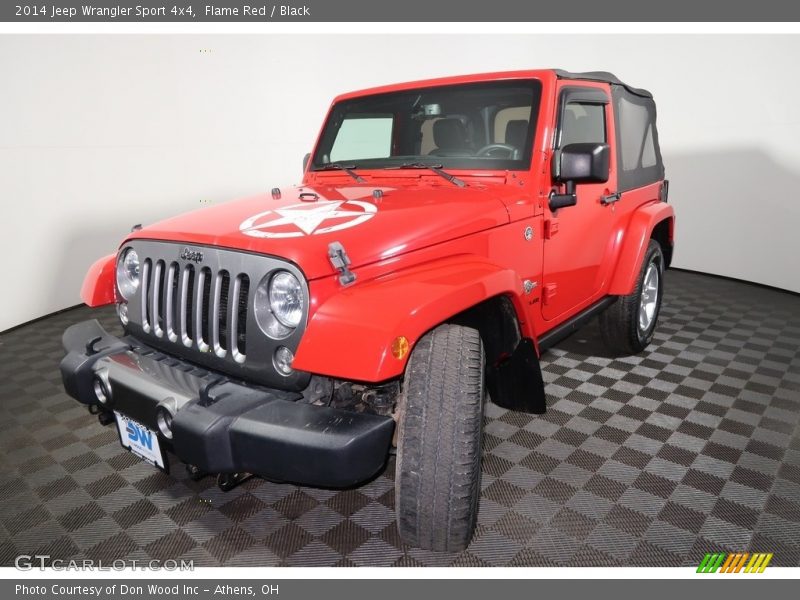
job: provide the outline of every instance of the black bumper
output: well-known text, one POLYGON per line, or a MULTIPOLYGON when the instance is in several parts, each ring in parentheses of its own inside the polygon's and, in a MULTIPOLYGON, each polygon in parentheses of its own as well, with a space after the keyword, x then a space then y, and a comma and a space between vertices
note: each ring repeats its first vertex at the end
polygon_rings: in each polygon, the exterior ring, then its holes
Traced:
POLYGON ((106 332, 95 319, 71 326, 64 332, 63 343, 67 353, 60 366, 65 389, 76 400, 104 411, 117 411, 158 432, 158 412, 168 411, 172 417, 172 440, 159 431, 159 438, 179 459, 208 473, 251 473, 268 479, 325 487, 348 487, 364 481, 376 474, 386 462, 395 422, 387 417, 304 404, 299 393, 248 386, 143 346, 131 338, 118 338, 106 332), (98 400, 94 385, 99 378, 109 392, 109 400, 103 405, 98 400))

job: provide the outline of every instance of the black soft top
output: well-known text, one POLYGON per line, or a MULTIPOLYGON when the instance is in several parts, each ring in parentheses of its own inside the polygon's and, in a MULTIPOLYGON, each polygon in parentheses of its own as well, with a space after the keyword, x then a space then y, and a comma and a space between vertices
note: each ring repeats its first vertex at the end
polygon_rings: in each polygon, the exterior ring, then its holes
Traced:
POLYGON ((633 87, 623 82, 612 73, 603 71, 579 72, 571 72, 560 69, 552 69, 559 79, 598 81, 622 86, 629 92, 635 95, 647 98, 653 98, 652 94, 647 90, 633 87))

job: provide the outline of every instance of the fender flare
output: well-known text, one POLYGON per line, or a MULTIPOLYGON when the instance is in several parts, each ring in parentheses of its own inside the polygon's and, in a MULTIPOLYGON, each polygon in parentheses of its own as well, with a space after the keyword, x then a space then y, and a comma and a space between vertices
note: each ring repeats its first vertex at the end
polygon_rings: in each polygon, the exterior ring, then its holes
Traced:
POLYGON ((522 284, 515 272, 500 267, 478 257, 462 255, 434 261, 406 269, 394 274, 342 289, 321 304, 310 318, 293 362, 296 369, 353 381, 380 382, 402 375, 410 352, 401 359, 394 358, 390 345, 396 337, 403 336, 408 340, 410 349, 429 330, 457 314, 493 296, 509 294, 513 303, 522 284))
POLYGON ((673 240, 673 229, 675 214, 672 206, 660 201, 656 201, 644 205, 633 212, 624 231, 621 245, 618 251, 618 258, 608 291, 608 295, 623 296, 632 293, 653 231, 657 225, 665 220, 669 220, 669 241, 673 240))
POLYGON ((84 279, 81 289, 80 295, 83 302, 92 308, 115 303, 115 280, 116 254, 110 254, 96 261, 89 269, 84 279))

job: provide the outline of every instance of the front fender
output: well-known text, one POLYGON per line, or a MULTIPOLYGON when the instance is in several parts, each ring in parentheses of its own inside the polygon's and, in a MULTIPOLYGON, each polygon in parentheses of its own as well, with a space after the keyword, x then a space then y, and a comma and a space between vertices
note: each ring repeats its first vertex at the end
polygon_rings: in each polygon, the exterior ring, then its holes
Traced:
MULTIPOLYGON (((639 208, 634 211, 624 231, 622 242, 619 252, 615 270, 612 276, 608 294, 613 295, 625 296, 633 292, 646 251, 653 231, 657 224, 667 219, 674 221, 675 214, 672 206, 661 201, 654 201, 639 208)), ((670 237, 673 230, 670 224, 670 237)))
POLYGON ((116 254, 111 254, 96 261, 90 268, 85 277, 80 293, 82 301, 90 307, 96 307, 109 304, 115 302, 115 266, 116 254))
POLYGON ((399 336, 406 337, 411 347, 431 328, 488 298, 502 294, 516 295, 522 284, 513 271, 503 269, 479 257, 459 256, 439 260, 414 267, 349 288, 343 288, 319 306, 310 319, 293 362, 295 368, 317 374, 358 381, 375 382, 386 380, 403 374, 408 355, 398 360, 391 352, 392 341, 399 336))

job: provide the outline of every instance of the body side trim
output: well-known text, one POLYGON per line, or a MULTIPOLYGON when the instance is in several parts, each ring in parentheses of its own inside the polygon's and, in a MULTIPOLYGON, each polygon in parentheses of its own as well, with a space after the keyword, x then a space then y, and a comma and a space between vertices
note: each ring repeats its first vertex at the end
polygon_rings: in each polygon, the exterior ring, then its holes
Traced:
POLYGON ((538 345, 541 353, 555 345, 585 325, 592 318, 601 312, 617 299, 613 296, 606 296, 549 331, 538 339, 538 345))

